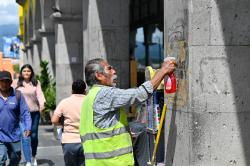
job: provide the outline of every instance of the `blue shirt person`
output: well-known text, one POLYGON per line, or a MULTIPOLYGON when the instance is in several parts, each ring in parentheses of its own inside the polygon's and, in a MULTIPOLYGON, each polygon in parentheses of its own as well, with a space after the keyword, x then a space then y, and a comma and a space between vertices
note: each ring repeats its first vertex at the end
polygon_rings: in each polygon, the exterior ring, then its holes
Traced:
POLYGON ((0 71, 0 166, 5 165, 5 161, 7 160, 7 153, 9 157, 9 165, 13 166, 17 166, 21 159, 21 133, 19 123, 21 120, 25 125, 25 135, 30 135, 31 125, 31 119, 27 104, 23 96, 20 92, 17 98, 18 92, 14 90, 11 86, 12 80, 11 74, 7 71, 0 71))

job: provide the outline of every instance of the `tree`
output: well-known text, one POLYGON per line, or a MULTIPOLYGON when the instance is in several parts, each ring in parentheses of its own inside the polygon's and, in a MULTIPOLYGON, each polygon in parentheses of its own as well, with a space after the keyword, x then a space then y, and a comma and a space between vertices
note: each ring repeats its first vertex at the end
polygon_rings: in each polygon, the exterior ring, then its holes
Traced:
POLYGON ((48 70, 48 62, 46 61, 41 61, 40 65, 41 69, 40 74, 37 75, 37 79, 40 81, 42 90, 43 90, 46 101, 45 106, 45 111, 43 115, 42 115, 44 119, 45 123, 48 123, 48 120, 50 124, 50 118, 48 113, 49 113, 55 109, 56 107, 56 84, 54 80, 50 74, 48 70))

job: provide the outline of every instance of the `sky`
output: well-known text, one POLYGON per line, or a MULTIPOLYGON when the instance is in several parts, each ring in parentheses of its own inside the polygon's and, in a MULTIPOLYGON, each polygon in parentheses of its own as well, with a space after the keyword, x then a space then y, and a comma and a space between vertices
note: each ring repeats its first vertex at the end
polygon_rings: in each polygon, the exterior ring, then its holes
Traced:
MULTIPOLYGON (((152 42, 154 43, 158 43, 162 44, 163 42, 163 33, 161 32, 160 31, 158 28, 156 28, 152 35, 152 42)), ((137 30, 136 37, 136 41, 140 42, 144 42, 144 39, 143 28, 138 28, 137 30)))
POLYGON ((16 0, 0 0, 0 25, 9 24, 18 24, 18 3, 17 5, 16 0))

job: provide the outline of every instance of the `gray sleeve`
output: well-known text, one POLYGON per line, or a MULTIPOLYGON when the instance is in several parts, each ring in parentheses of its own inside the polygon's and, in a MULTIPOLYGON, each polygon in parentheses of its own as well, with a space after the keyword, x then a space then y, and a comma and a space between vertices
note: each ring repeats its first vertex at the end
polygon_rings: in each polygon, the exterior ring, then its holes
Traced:
POLYGON ((140 87, 127 89, 126 90, 112 87, 105 87, 101 89, 96 98, 95 106, 98 107, 101 105, 103 106, 101 107, 105 107, 111 111, 117 110, 118 108, 123 107, 127 107, 133 104, 136 104, 141 103, 148 99, 148 98, 153 92, 153 87, 151 81, 146 81, 148 82, 143 83, 140 87))

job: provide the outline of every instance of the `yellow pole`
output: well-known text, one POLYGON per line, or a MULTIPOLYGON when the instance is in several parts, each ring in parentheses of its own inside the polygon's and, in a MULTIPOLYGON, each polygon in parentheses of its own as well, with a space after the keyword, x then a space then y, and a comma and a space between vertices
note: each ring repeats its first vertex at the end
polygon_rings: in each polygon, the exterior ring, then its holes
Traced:
POLYGON ((163 124, 165 116, 167 110, 167 106, 168 105, 164 104, 161 117, 160 122, 160 123, 157 134, 156 141, 154 148, 154 149, 151 161, 150 166, 153 166, 154 164, 156 154, 157 150, 160 137, 163 124))

